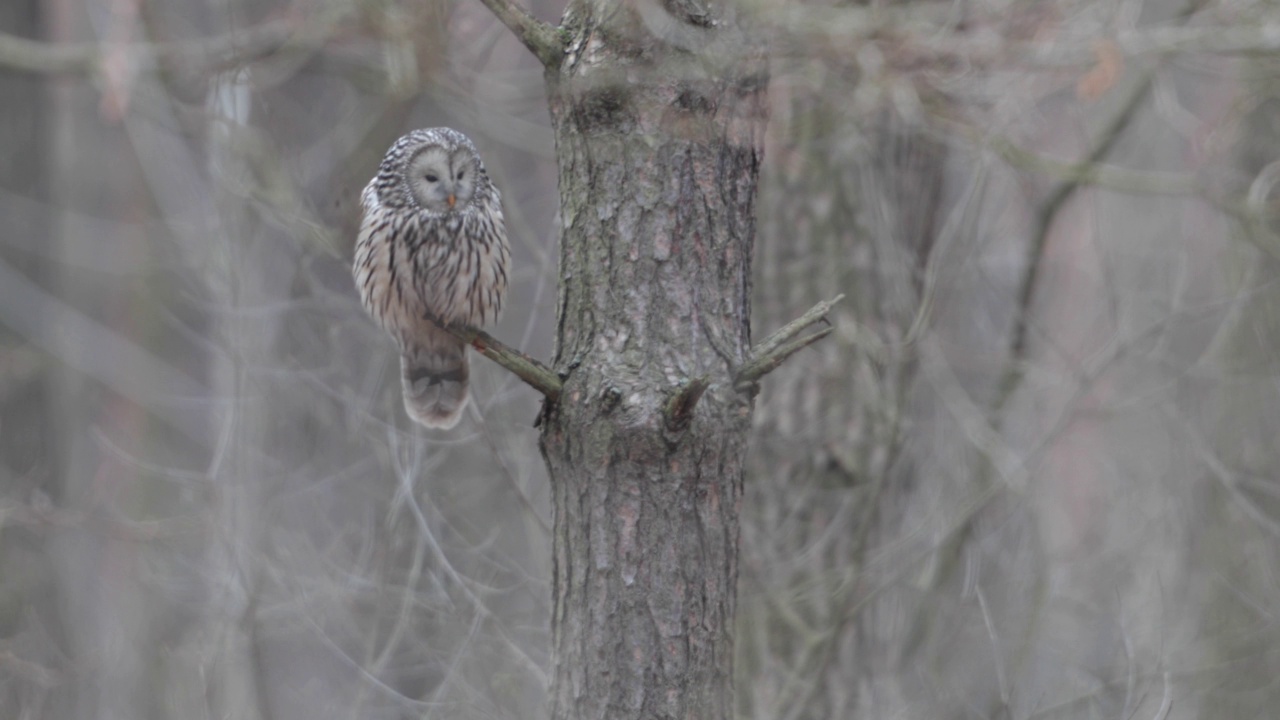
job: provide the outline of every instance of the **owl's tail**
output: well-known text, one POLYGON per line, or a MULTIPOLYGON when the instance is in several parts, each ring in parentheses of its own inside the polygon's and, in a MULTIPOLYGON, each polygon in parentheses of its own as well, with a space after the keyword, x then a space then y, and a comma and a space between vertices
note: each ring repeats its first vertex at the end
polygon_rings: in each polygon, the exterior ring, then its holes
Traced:
POLYGON ((402 349, 401 362, 403 397, 406 410, 410 418, 427 427, 449 429, 458 423, 468 398, 469 364, 464 343, 444 331, 433 328, 402 349))

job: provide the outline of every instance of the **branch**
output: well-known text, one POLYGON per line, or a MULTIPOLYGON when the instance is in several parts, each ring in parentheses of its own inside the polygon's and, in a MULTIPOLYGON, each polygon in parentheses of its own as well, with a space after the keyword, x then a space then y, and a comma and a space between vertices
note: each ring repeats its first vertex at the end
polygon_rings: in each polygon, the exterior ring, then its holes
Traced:
POLYGON ((710 385, 710 379, 704 376, 684 383, 666 404, 664 411, 667 427, 675 432, 687 428, 692 419, 696 404, 710 385))
POLYGON ((534 18, 528 11, 510 0, 480 0, 540 61, 544 67, 557 67, 563 58, 564 44, 559 28, 534 18))
POLYGON ((470 345, 483 355, 512 373, 552 402, 559 400, 563 384, 559 376, 540 362, 504 344, 481 330, 468 326, 456 324, 446 324, 428 314, 428 319, 463 342, 470 345))
POLYGON ((261 60, 281 51, 319 47, 331 32, 333 23, 330 17, 322 15, 315 20, 306 22, 270 21, 256 26, 202 39, 153 43, 129 43, 121 46, 97 43, 47 43, 0 32, 0 68, 39 74, 64 75, 89 75, 96 71, 106 53, 123 50, 138 58, 175 58, 192 64, 194 69, 211 72, 230 69, 261 60))
MULTIPOLYGON (((1054 221, 1066 203, 1090 179, 1087 175, 1080 177, 1068 177, 1057 184, 1038 210, 1035 231, 1031 239, 1027 263, 1019 287, 1010 349, 993 408, 993 414, 998 415, 1018 384, 1022 361, 1026 353, 1027 337, 1033 300, 1037 286, 1045 248, 1054 221)), ((1153 88, 1153 73, 1147 72, 1130 92, 1123 105, 1108 121, 1081 165, 1087 167, 1099 164, 1108 156, 1153 88)))
POLYGON ((1053 176, 1065 183, 1077 185, 1089 185, 1120 193, 1139 195, 1192 195, 1204 189, 1193 173, 1135 170, 1101 162, 1087 160, 1078 162, 1058 160, 1021 147, 1004 138, 989 138, 989 145, 1005 161, 1016 168, 1053 176))
POLYGON ((755 383, 761 378, 781 365, 790 356, 830 334, 834 328, 828 327, 800 339, 792 340, 804 329, 818 322, 828 322, 826 316, 832 307, 844 298, 842 294, 830 300, 819 303, 802 315, 768 337, 751 350, 748 360, 739 369, 734 378, 734 388, 742 389, 755 383))
MULTIPOLYGON (((985 34, 944 32, 955 21, 947 3, 916 3, 865 7, 819 7, 812 5, 779 4, 763 15, 762 22, 775 30, 787 49, 797 52, 809 51, 816 42, 840 41, 839 47, 855 50, 885 37, 893 37, 904 57, 928 65, 954 60, 984 66, 997 62, 1033 70, 1071 68, 1092 63, 1096 56, 1092 37, 1083 40, 1073 35, 1057 41, 1026 41, 985 34), (912 28, 907 35, 894 31, 902 28, 912 28)), ((1280 22, 1237 22, 1186 26, 1146 27, 1109 34, 1125 58, 1163 57, 1181 53, 1198 53, 1234 56, 1266 55, 1280 50, 1280 22)))
POLYGON ((10 70, 44 74, 86 74, 96 67, 100 53, 99 48, 95 45, 62 43, 54 44, 35 41, 0 32, 0 66, 10 70))

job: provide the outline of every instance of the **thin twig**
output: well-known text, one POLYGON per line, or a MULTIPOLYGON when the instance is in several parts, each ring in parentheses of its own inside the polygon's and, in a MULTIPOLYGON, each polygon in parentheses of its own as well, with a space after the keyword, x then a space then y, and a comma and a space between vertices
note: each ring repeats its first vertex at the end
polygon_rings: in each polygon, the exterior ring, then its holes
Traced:
POLYGON ((538 20, 522 7, 509 0, 480 0, 546 67, 557 67, 563 57, 564 43, 559 28, 538 20))
POLYGON ((1062 183, 1077 187, 1083 185, 1098 187, 1120 193, 1140 195, 1188 195, 1203 190, 1203 185, 1193 173, 1134 170, 1093 160, 1074 162, 1060 160, 1022 148, 1005 138, 996 137, 989 140, 990 146, 1008 163, 1018 168, 1058 177, 1062 183))
POLYGON ((508 346, 482 331, 470 326, 444 323, 435 318, 428 316, 436 324, 460 340, 470 345, 483 355, 512 373, 553 402, 557 401, 561 393, 563 384, 559 376, 540 362, 523 353, 508 346))
POLYGON ((1161 705, 1156 714, 1153 720, 1165 720, 1172 707, 1173 701, 1171 680, 1169 671, 1165 671, 1163 675, 1163 684, 1164 688, 1161 705))
MULTIPOLYGON (((999 417, 1021 378, 1022 364, 1025 359, 1028 330, 1031 320, 1032 303, 1038 285, 1044 252, 1053 223, 1066 203, 1091 178, 1086 175, 1065 178, 1055 186, 1037 212, 1036 226, 1028 253, 1028 259, 1018 291, 1012 335, 1008 354, 992 409, 992 416, 999 417)), ((1081 167, 1097 166, 1110 153, 1152 89, 1154 74, 1149 71, 1135 86, 1122 106, 1107 123, 1095 141, 1081 167)))
POLYGON ((843 299, 844 295, 839 295, 834 298, 817 304, 798 318, 772 334, 753 348, 748 359, 738 370, 734 379, 734 387, 740 389, 752 385, 765 375, 779 367, 787 358, 800 350, 830 334, 834 329, 829 326, 813 334, 797 340, 792 340, 806 328, 816 323, 826 321, 826 316, 832 307, 843 299))

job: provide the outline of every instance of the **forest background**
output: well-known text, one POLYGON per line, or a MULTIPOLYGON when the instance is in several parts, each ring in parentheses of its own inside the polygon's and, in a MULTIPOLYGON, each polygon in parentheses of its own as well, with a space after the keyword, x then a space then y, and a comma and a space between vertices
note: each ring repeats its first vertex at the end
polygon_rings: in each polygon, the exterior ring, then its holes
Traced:
MULTIPOLYGON (((754 263, 753 331, 759 337, 838 293, 830 335, 767 377, 757 397, 744 497, 735 638, 736 712, 744 718, 1267 718, 1280 706, 1280 355, 1280 6, 1268 1, 1097 0, 833 3, 760 0, 742 5, 768 49, 771 78, 754 263)), ((484 359, 473 359, 475 406, 452 433, 425 433, 402 415, 393 346, 360 308, 348 270, 361 190, 389 143, 409 128, 447 124, 472 136, 502 192, 514 256, 509 308, 494 335, 540 359, 551 357, 556 329, 558 179, 541 67, 486 7, 470 0, 7 0, 0 12, 0 715, 18 718, 544 717, 550 668, 551 494, 537 442, 538 395, 484 359)), ((562 4, 537 0, 529 11, 554 22, 562 4)))

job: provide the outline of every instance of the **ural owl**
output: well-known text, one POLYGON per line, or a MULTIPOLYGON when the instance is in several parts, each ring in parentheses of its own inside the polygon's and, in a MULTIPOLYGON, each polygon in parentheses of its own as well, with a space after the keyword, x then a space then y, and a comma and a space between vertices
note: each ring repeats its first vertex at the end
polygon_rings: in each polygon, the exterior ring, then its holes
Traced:
POLYGON ((408 416, 427 427, 450 428, 457 424, 468 398, 469 365, 465 345, 430 319, 476 326, 494 322, 498 318, 508 283, 509 250, 499 192, 489 179, 475 146, 465 135, 448 127, 414 130, 393 143, 361 197, 363 217, 355 249, 353 275, 366 311, 394 337, 400 348, 403 397, 408 416))

